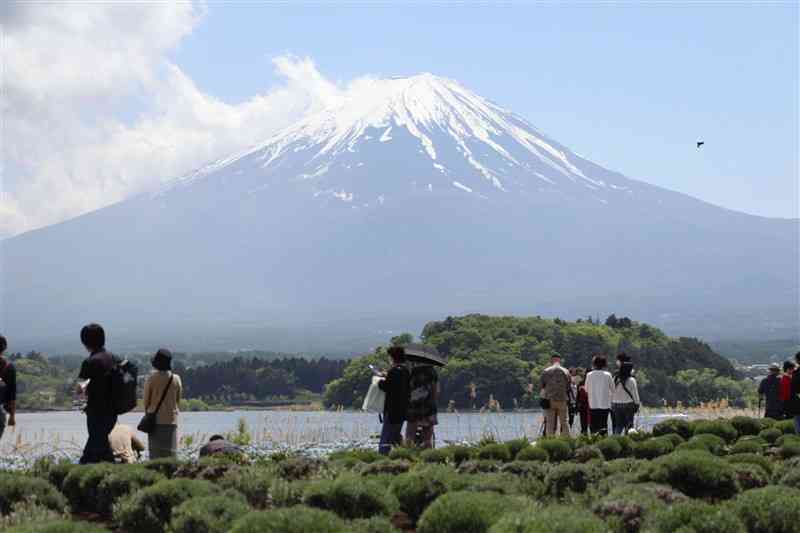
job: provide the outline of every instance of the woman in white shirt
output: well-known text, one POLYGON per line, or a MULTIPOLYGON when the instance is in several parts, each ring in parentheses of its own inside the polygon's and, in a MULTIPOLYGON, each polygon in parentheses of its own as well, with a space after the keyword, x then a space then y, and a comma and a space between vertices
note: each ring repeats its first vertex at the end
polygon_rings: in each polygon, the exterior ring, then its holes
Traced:
POLYGON ((607 366, 607 360, 605 356, 598 355, 593 358, 593 370, 587 374, 585 381, 585 386, 588 396, 589 401, 590 429, 592 434, 608 435, 608 418, 611 412, 612 397, 614 392, 614 380, 611 374, 605 370, 607 366))
POLYGON ((615 387, 612 399, 612 410, 613 432, 616 435, 626 433, 629 429, 633 427, 635 414, 638 412, 640 402, 636 379, 632 377, 633 369, 633 365, 627 357, 622 354, 618 359, 620 366, 618 371, 614 378, 614 383, 615 387))

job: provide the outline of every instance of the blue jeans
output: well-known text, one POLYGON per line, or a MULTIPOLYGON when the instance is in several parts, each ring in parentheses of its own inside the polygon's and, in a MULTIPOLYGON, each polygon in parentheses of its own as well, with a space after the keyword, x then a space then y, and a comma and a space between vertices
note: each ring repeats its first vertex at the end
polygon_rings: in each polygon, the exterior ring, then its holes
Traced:
POLYGON ((5 410, 1 405, 0 408, 0 439, 2 438, 4 431, 6 427, 7 420, 7 416, 5 410))
POLYGON ((87 413, 87 421, 88 439, 79 464, 86 464, 104 462, 114 462, 114 456, 108 438, 110 434, 117 422, 117 415, 99 414, 95 414, 87 413))
POLYGON ((383 455, 388 455, 393 447, 402 443, 402 422, 398 424, 392 424, 385 418, 383 423, 379 446, 379 453, 383 455))
POLYGON ((795 432, 798 435, 800 435, 800 415, 796 415, 794 418, 794 422, 795 432))

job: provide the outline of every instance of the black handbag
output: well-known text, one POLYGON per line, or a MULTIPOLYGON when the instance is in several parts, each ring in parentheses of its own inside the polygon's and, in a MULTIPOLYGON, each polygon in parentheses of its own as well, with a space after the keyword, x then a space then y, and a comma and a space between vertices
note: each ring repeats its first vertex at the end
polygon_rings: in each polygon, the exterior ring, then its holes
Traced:
POLYGON ((546 398, 541 398, 540 401, 540 407, 543 409, 550 409, 550 400, 546 398))
POLYGON ((174 375, 170 375, 169 381, 163 392, 160 400, 155 411, 150 413, 145 413, 142 418, 137 427, 138 430, 149 435, 155 430, 157 415, 173 380, 174 375))

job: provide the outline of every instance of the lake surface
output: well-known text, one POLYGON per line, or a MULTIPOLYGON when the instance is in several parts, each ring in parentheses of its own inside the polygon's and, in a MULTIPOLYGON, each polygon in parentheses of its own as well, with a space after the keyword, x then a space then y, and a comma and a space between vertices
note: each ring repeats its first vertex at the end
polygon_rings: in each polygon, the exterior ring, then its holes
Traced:
MULTIPOLYGON (((324 450, 356 445, 370 445, 380 432, 380 423, 377 415, 359 412, 317 411, 308 412, 284 411, 232 411, 228 412, 199 412, 181 413, 179 421, 179 437, 183 446, 191 448, 205 442, 212 434, 236 431, 240 419, 245 421, 254 439, 254 444, 267 449, 283 448, 324 450)), ((39 455, 49 453, 75 454, 81 450, 87 438, 85 415, 76 411, 67 412, 21 413, 17 415, 17 427, 7 428, 0 445, 0 454, 39 455)), ((473 442, 491 434, 497 440, 502 441, 524 436, 534 438, 538 436, 541 428, 542 416, 541 412, 506 412, 502 413, 440 413, 436 433, 438 446, 451 442, 473 442)), ((637 416, 637 427, 648 428, 673 413, 637 416)), ((136 428, 142 413, 132 413, 121 416, 121 422, 136 428)), ((139 435, 146 443, 146 434, 139 435)), ((575 430, 579 427, 576 419, 575 430)))

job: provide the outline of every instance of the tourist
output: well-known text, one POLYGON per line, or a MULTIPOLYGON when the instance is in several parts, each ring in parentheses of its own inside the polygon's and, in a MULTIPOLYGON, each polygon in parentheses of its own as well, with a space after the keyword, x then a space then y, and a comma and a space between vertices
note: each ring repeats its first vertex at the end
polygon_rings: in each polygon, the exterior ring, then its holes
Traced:
POLYGON ((568 409, 569 421, 568 421, 570 430, 572 429, 577 411, 578 383, 580 379, 577 372, 577 368, 569 368, 570 378, 570 393, 568 409))
MULTIPOLYGON (((792 376, 790 396, 789 402, 790 406, 789 411, 794 418, 795 433, 800 435, 800 371, 796 368, 792 376)), ((800 351, 795 356, 796 363, 800 368, 800 351)))
POLYGON ((111 370, 114 365, 114 356, 105 349, 105 333, 101 325, 92 323, 83 327, 80 333, 81 342, 90 355, 82 363, 79 374, 79 379, 83 380, 78 386, 80 392, 86 395, 87 400, 85 409, 88 437, 80 462, 84 464, 103 462, 114 462, 114 456, 109 443, 109 435, 117 422, 117 415, 114 408, 111 395, 111 370))
POLYGON ((779 392, 779 398, 784 408, 784 418, 792 418, 788 413, 787 405, 791 397, 791 388, 792 376, 796 366, 792 361, 788 360, 783 363, 783 374, 780 379, 779 392))
POLYGON ((626 355, 623 359, 619 357, 617 359, 620 364, 618 371, 615 375, 614 380, 615 387, 612 399, 612 412, 613 434, 618 435, 625 433, 633 427, 635 415, 639 411, 640 401, 637 384, 633 375, 633 364, 626 355))
POLYGON ((570 390, 571 378, 568 370, 561 365, 561 356, 554 353, 551 357, 551 365, 543 370, 540 380, 544 395, 549 401, 549 406, 545 411, 546 435, 553 435, 556 431, 556 422, 562 435, 569 435, 568 414, 568 403, 570 399, 570 390))
POLYGON ((769 374, 761 382, 758 388, 759 400, 765 398, 765 410, 764 417, 779 420, 784 417, 784 409, 780 397, 780 367, 774 363, 769 366, 769 374))
POLYGON ((426 449, 434 447, 434 428, 438 423, 438 409, 437 405, 439 388, 437 372, 432 365, 424 364, 415 364, 411 371, 409 381, 409 401, 406 419, 406 441, 410 444, 415 443, 426 449), (417 443, 417 432, 421 432, 421 442, 417 443))
POLYGON ((593 435, 608 435, 608 418, 611 412, 611 404, 615 389, 614 380, 611 374, 606 370, 607 366, 607 360, 605 356, 597 355, 593 359, 593 370, 587 374, 585 385, 588 397, 590 416, 590 430, 593 435))
POLYGON ((16 411, 16 397, 17 391, 16 370, 15 366, 4 356, 7 349, 7 339, 0 334, 0 439, 2 438, 6 425, 11 426, 16 426, 16 421, 15 417, 16 411))
POLYGON ((393 446, 399 445, 402 441, 402 426, 405 420, 409 401, 409 372, 404 365, 405 359, 404 348, 393 345, 388 351, 392 365, 385 378, 379 382, 379 386, 386 394, 383 417, 383 422, 379 446, 379 453, 385 455, 389 454, 393 446))
POLYGON ((169 350, 161 349, 154 355, 151 362, 154 370, 148 378, 144 387, 144 406, 145 412, 156 413, 156 423, 154 429, 148 436, 149 458, 175 457, 177 453, 177 427, 182 388, 181 377, 171 371, 172 354, 169 350))
POLYGON ((221 435, 214 435, 210 437, 209 442, 199 449, 199 455, 201 458, 213 455, 238 455, 243 454, 242 448, 228 441, 221 435))
POLYGON ((586 390, 586 370, 584 369, 580 374, 580 380, 577 388, 576 405, 576 409, 578 413, 580 426, 580 431, 582 435, 588 434, 590 420, 589 401, 588 394, 586 390))
POLYGON ((145 448, 144 444, 140 441, 133 429, 129 426, 124 424, 117 424, 111 432, 109 436, 109 443, 117 463, 131 464, 136 462, 145 448))

